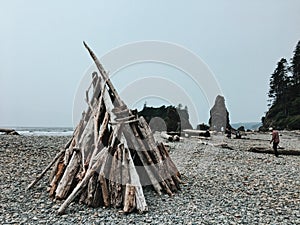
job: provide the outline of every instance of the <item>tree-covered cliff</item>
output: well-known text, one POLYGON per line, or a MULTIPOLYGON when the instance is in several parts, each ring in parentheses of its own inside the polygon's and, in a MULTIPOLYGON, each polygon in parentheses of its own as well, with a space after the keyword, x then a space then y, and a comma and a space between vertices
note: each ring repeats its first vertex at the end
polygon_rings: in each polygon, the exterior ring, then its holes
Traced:
POLYGON ((266 129, 269 127, 274 127, 277 129, 300 129, 300 41, 299 41, 294 51, 294 55, 291 57, 290 63, 284 58, 280 59, 274 71, 271 75, 270 82, 270 87, 268 95, 269 99, 269 109, 265 116, 262 119, 263 126, 262 129, 266 129))

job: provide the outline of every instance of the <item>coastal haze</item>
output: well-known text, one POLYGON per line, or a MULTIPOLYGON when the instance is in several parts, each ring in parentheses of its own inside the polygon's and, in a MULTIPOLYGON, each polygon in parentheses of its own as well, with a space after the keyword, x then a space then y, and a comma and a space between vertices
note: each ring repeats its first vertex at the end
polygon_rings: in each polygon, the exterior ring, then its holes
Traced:
MULTIPOLYGON (((259 121, 267 109, 267 97, 269 78, 278 60, 282 57, 290 58, 291 53, 300 37, 300 30, 298 29, 300 2, 295 0, 281 1, 253 1, 249 2, 233 0, 231 1, 195 1, 183 2, 165 1, 154 4, 148 1, 118 1, 110 2, 98 1, 80 2, 66 1, 62 2, 54 1, 43 3, 36 1, 8 1, 2 4, 0 11, 0 25, 1 29, 0 44, 0 103, 0 127, 14 127, 18 126, 59 127, 74 127, 72 115, 73 101, 83 76, 92 63, 81 43, 85 39, 100 57, 118 47, 129 43, 147 40, 157 40, 176 44, 184 47, 200 57, 214 75, 224 95, 231 122, 240 122, 259 121)), ((180 72, 164 68, 132 65, 124 71, 119 71, 115 78, 116 87, 120 92, 140 77, 153 76, 164 76, 172 82, 182 83, 193 101, 199 100, 202 107, 192 125, 195 127, 197 123, 208 123, 209 111, 212 106, 205 101, 204 96, 185 87, 190 84, 182 79, 180 72)), ((145 98, 137 94, 137 103, 131 106, 143 106, 145 98)), ((154 106, 158 106, 160 102, 153 99, 154 106)), ((185 106, 186 102, 176 103, 185 106)), ((149 99, 148 104, 152 103, 149 99)))
POLYGON ((299 206, 300 202, 300 117, 299 112, 300 68, 297 63, 300 58, 300 0, 268 0, 240 1, 236 0, 190 1, 87 1, 53 1, 49 2, 12 0, 1 3, 0 15, 0 224, 300 224, 299 206))

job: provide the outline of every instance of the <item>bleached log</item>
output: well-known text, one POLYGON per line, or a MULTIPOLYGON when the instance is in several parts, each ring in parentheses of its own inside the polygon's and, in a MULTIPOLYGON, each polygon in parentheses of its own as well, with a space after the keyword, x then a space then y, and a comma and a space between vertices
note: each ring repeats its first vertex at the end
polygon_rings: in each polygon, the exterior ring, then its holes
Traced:
MULTIPOLYGON (((93 113, 95 113, 94 116, 94 121, 93 119, 94 123, 94 146, 98 145, 97 144, 99 132, 99 127, 98 123, 99 125, 100 110, 101 106, 98 106, 102 104, 102 101, 99 101, 98 104, 97 108, 96 106, 96 111, 93 113)), ((94 154, 93 152, 92 156, 94 154)))
POLYGON ((52 197, 56 194, 55 193, 58 183, 63 175, 63 173, 66 167, 64 164, 63 160, 59 161, 59 162, 57 166, 57 170, 56 174, 53 179, 51 183, 50 184, 50 188, 51 186, 49 193, 50 197, 52 197))
POLYGON ((96 142, 95 147, 92 154, 91 159, 89 162, 89 164, 88 168, 91 168, 92 166, 92 162, 95 156, 99 153, 99 149, 104 146, 101 144, 103 139, 103 137, 107 128, 107 127, 109 120, 109 115, 106 111, 100 130, 98 140, 96 142))
POLYGON ((172 171, 171 172, 180 178, 181 176, 177 168, 171 158, 168 151, 167 150, 163 144, 161 142, 162 151, 164 155, 165 159, 169 160, 167 161, 172 171))
POLYGON ((145 141, 144 142, 148 147, 150 149, 146 149, 153 155, 153 158, 151 164, 150 164, 152 169, 155 173, 155 176, 159 178, 158 179, 160 182, 166 193, 172 196, 173 194, 170 187, 170 182, 166 179, 167 174, 166 173, 165 168, 163 168, 162 159, 160 152, 155 142, 153 135, 149 126, 146 121, 143 117, 139 117, 139 123, 137 129, 139 129, 142 134, 145 141))
POLYGON ((118 119, 117 117, 116 122, 122 123, 120 122, 131 122, 132 120, 132 119, 136 118, 136 115, 128 115, 130 116, 119 118, 118 119))
POLYGON ((104 155, 105 157, 105 154, 103 154, 104 153, 106 152, 107 148, 104 148, 101 153, 101 154, 99 154, 96 162, 94 163, 92 168, 87 171, 84 177, 76 186, 68 197, 61 206, 58 211, 58 214, 63 214, 68 205, 77 197, 86 186, 88 184, 89 180, 94 174, 97 170, 98 171, 103 158, 104 155))
POLYGON ((161 137, 169 141, 173 142, 174 141, 173 136, 169 135, 165 132, 161 132, 161 137))
POLYGON ((122 204, 123 199, 122 192, 122 162, 123 156, 122 158, 123 148, 124 148, 123 144, 119 144, 118 147, 116 154, 116 160, 117 158, 116 165, 115 173, 114 177, 115 187, 114 191, 115 201, 115 207, 120 207, 122 204))
POLYGON ((82 189, 86 186, 88 182, 91 177, 96 172, 93 170, 88 170, 83 180, 78 184, 77 185, 69 196, 60 207, 58 211, 58 214, 63 214, 68 205, 72 202, 79 193, 81 193, 82 189))
POLYGON ((54 164, 54 166, 53 166, 49 176, 49 183, 51 183, 55 176, 57 172, 59 162, 63 160, 64 156, 62 154, 56 161, 54 164))
POLYGON ((80 195, 79 199, 79 203, 82 204, 86 204, 86 200, 88 195, 88 189, 86 188, 84 188, 81 192, 81 193, 77 195, 80 195))
POLYGON ((81 130, 77 129, 80 127, 80 123, 76 128, 72 137, 66 144, 64 147, 65 153, 65 154, 58 158, 55 163, 54 167, 53 167, 49 177, 50 187, 50 195, 51 197, 54 196, 56 188, 62 176, 66 166, 65 165, 65 160, 66 154, 68 154, 70 148, 72 148, 72 152, 74 150, 73 146, 75 145, 75 137, 78 133, 81 130))
POLYGON ((73 136, 67 144, 66 144, 64 149, 66 150, 65 153, 64 157, 64 161, 65 165, 67 165, 72 155, 75 150, 79 150, 75 147, 77 145, 77 141, 78 141, 76 137, 78 136, 81 131, 83 124, 82 118, 80 122, 78 125, 75 129, 73 135, 73 136))
POLYGON ((177 190, 180 190, 180 184, 184 183, 180 178, 181 176, 174 163, 170 157, 168 152, 163 143, 159 143, 161 144, 158 144, 159 149, 161 152, 162 158, 163 156, 163 161, 167 171, 168 171, 169 175, 169 177, 171 177, 173 181, 176 186, 177 190))
POLYGON ((109 188, 111 203, 114 207, 120 207, 122 203, 122 195, 121 172, 122 174, 121 167, 121 161, 122 155, 121 157, 122 149, 122 144, 119 144, 113 156, 110 173, 109 176, 109 188))
POLYGON ((144 167, 151 182, 151 183, 158 194, 160 195, 162 194, 161 189, 161 187, 157 179, 157 177, 153 166, 149 166, 149 165, 153 165, 153 163, 150 156, 147 154, 147 150, 146 150, 142 141, 139 137, 136 129, 134 125, 132 127, 132 131, 130 126, 125 124, 123 133, 124 133, 127 143, 129 140, 131 144, 136 151, 137 154, 143 163, 147 162, 148 164, 143 166, 144 167))
POLYGON ((139 119, 134 119, 136 120, 129 120, 122 122, 111 122, 112 125, 116 125, 120 123, 124 124, 128 124, 135 123, 139 122, 139 119))
POLYGON ((102 123, 101 126, 99 133, 99 136, 97 141, 97 145, 99 145, 99 143, 102 143, 105 133, 108 128, 108 125, 110 117, 108 112, 106 112, 102 123))
POLYGON ((113 111, 113 112, 117 117, 118 118, 123 118, 128 117, 132 115, 132 111, 126 107, 117 107, 119 108, 115 108, 113 111))
MULTIPOLYGON (((124 198, 125 194, 126 184, 130 182, 129 166, 128 159, 128 149, 127 149, 123 146, 122 150, 122 154, 121 171, 121 180, 122 188, 123 204, 124 206, 124 198)), ((128 148, 128 146, 126 147, 128 148)))
POLYGON ((123 212, 128 213, 132 212, 136 207, 135 196, 136 190, 134 185, 130 184, 126 184, 125 198, 123 212))
POLYGON ((103 201, 103 205, 106 207, 109 207, 110 205, 110 201, 108 189, 106 179, 104 175, 104 173, 100 173, 102 174, 99 174, 99 178, 97 179, 99 179, 102 192, 103 201))
POLYGON ((72 185, 79 168, 80 164, 81 157, 79 153, 75 151, 74 153, 73 151, 73 155, 64 173, 64 174, 59 183, 56 190, 56 195, 54 196, 58 199, 64 199, 67 195, 72 185))
MULTIPOLYGON (((140 182, 139 176, 135 168, 132 157, 128 148, 125 148, 125 151, 126 157, 128 161, 128 166, 130 178, 130 184, 134 186, 135 188, 135 192, 136 206, 137 210, 141 213, 147 211, 148 211, 148 209, 144 195, 141 183, 140 182)), ((125 193, 124 202, 124 207, 126 203, 126 195, 125 193)), ((127 211, 125 210, 124 210, 125 212, 127 211)))
POLYGON ((102 103, 102 98, 98 99, 101 92, 101 79, 97 76, 95 74, 93 81, 95 84, 96 82, 95 87, 92 99, 89 101, 87 96, 87 102, 89 106, 88 110, 89 116, 86 120, 87 120, 86 125, 85 125, 79 140, 80 146, 79 146, 82 151, 82 156, 83 168, 85 168, 84 166, 89 164, 89 162, 92 157, 92 155, 97 153, 96 145, 98 140, 98 134, 99 130, 98 126, 99 118, 102 115, 103 111, 102 103), (91 144, 93 138, 94 142, 94 145, 91 144))
MULTIPOLYGON (((99 174, 98 176, 98 180, 99 188, 101 188, 101 195, 103 200, 103 204, 105 207, 109 207, 110 205, 110 203, 109 192, 106 178, 104 174, 104 170, 106 162, 109 156, 109 153, 107 148, 106 147, 102 149, 94 158, 95 161, 99 161, 98 162, 97 164, 101 167, 95 171, 99 174)), ((100 193, 99 194, 100 196, 100 193)))
POLYGON ((109 174, 109 191, 110 195, 111 203, 112 206, 116 206, 116 198, 115 194, 116 184, 115 178, 116 172, 117 162, 118 158, 117 160, 118 148, 113 155, 112 157, 112 161, 109 174))
POLYGON ((76 140, 74 137, 75 134, 78 134, 79 130, 78 127, 77 127, 74 132, 74 135, 64 147, 65 151, 64 155, 61 155, 56 161, 53 167, 49 177, 50 186, 51 186, 50 196, 53 196, 55 192, 57 185, 60 179, 63 174, 62 172, 65 171, 61 168, 60 164, 64 164, 63 169, 66 167, 64 162, 69 161, 69 158, 71 158, 70 154, 73 154, 73 150, 74 152, 75 150, 74 146, 76 142, 74 141, 76 140))
POLYGON ((106 108, 106 110, 109 114, 110 116, 110 120, 111 122, 115 122, 116 118, 116 116, 113 111, 114 111, 115 106, 114 106, 107 89, 105 86, 106 83, 105 82, 101 80, 100 83, 102 91, 103 101, 106 108))
POLYGON ((180 184, 176 182, 179 180, 173 178, 174 176, 178 176, 176 174, 172 174, 173 171, 171 167, 170 169, 169 162, 169 158, 167 158, 163 151, 165 151, 161 148, 165 147, 163 145, 163 143, 161 143, 157 145, 157 146, 161 154, 162 160, 161 165, 159 165, 160 170, 163 175, 166 182, 170 188, 172 192, 176 192, 178 189, 178 185, 180 184))
POLYGON ((90 119, 87 124, 79 140, 79 148, 81 151, 82 163, 82 167, 85 168, 85 163, 88 163, 87 160, 92 153, 94 149, 91 148, 92 146, 93 145, 95 149, 95 147, 93 144, 94 140, 94 126, 93 119, 90 119))
POLYGON ((147 157, 151 157, 150 162, 145 168, 149 167, 149 169, 153 174, 156 180, 160 183, 164 190, 168 195, 172 196, 173 194, 162 175, 159 171, 159 163, 161 163, 161 161, 158 150, 156 147, 156 145, 151 148, 151 141, 150 141, 152 133, 150 131, 150 127, 148 130, 147 127, 148 125, 143 124, 144 118, 140 116, 140 122, 138 126, 136 127, 132 126, 134 131, 134 129, 140 129, 139 130, 140 132, 136 130, 137 134, 140 133, 146 133, 149 132, 143 137, 138 137, 137 140, 144 151, 141 152, 147 157), (154 159, 152 159, 150 154, 148 153, 152 153, 154 155, 154 159), (140 138, 144 138, 145 140, 144 141, 140 138))
POLYGON ((96 172, 90 179, 87 186, 87 195, 85 201, 85 203, 89 206, 97 207, 95 206, 99 205, 99 199, 97 199, 99 196, 99 194, 97 194, 98 190, 96 189, 98 188, 97 183, 97 176, 96 172))
MULTIPOLYGON (((78 132, 76 136, 75 134, 75 138, 81 137, 83 131, 84 131, 89 120, 91 119, 93 111, 90 107, 88 107, 87 112, 83 112, 82 118, 79 123, 78 128, 78 132)), ((99 77, 97 76, 96 75, 94 80, 93 78, 93 82, 97 82, 96 83, 94 90, 93 96, 91 100, 92 101, 87 104, 90 105, 94 106, 95 102, 97 102, 97 98, 101 90, 100 86, 100 82, 101 82, 99 77)), ((76 140, 76 142, 77 144, 79 140, 76 140)))
POLYGON ((150 127, 144 118, 144 117, 141 116, 139 119, 139 126, 138 124, 139 129, 141 132, 145 141, 149 146, 150 149, 149 150, 154 156, 155 157, 154 162, 160 164, 162 160, 162 156, 161 156, 158 148, 155 142, 155 140, 152 132, 151 131, 150 127))
POLYGON ((178 135, 174 135, 173 138, 173 140, 177 142, 178 141, 180 141, 180 136, 178 135))

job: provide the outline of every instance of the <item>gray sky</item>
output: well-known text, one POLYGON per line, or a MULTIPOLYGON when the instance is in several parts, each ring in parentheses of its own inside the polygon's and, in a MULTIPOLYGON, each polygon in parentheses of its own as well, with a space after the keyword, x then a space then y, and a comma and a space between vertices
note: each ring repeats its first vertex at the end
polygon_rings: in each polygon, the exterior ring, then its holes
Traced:
MULTIPOLYGON (((72 112, 74 96, 84 74, 91 64, 91 60, 82 44, 83 40, 87 41, 94 51, 100 57, 112 49, 130 42, 149 40, 159 40, 179 44, 197 54, 208 66, 215 76, 224 94, 232 122, 260 121, 266 109, 269 78, 278 61, 282 57, 290 58, 298 40, 300 40, 300 0, 258 0, 248 1, 242 0, 176 1, 172 0, 156 1, 143 0, 129 1, 124 0, 114 1, 35 1, 31 0, 23 1, 10 0, 1 2, 0 15, 0 126, 72 126, 72 112)), ((205 104, 202 110, 206 112, 199 116, 199 122, 207 123, 209 106, 205 104)), ((123 87, 132 83, 132 78, 123 81, 123 87)), ((150 69, 149 74, 155 73, 150 69)))

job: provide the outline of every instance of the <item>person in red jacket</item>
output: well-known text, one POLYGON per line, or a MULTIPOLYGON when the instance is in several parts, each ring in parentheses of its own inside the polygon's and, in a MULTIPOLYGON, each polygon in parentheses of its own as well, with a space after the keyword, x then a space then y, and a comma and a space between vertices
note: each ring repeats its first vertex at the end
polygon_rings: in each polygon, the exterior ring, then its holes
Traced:
POLYGON ((274 152, 276 157, 278 157, 279 154, 278 153, 277 148, 280 141, 279 136, 279 132, 277 130, 273 130, 273 128, 270 128, 270 129, 272 132, 272 140, 271 138, 270 145, 273 141, 273 146, 274 152))

